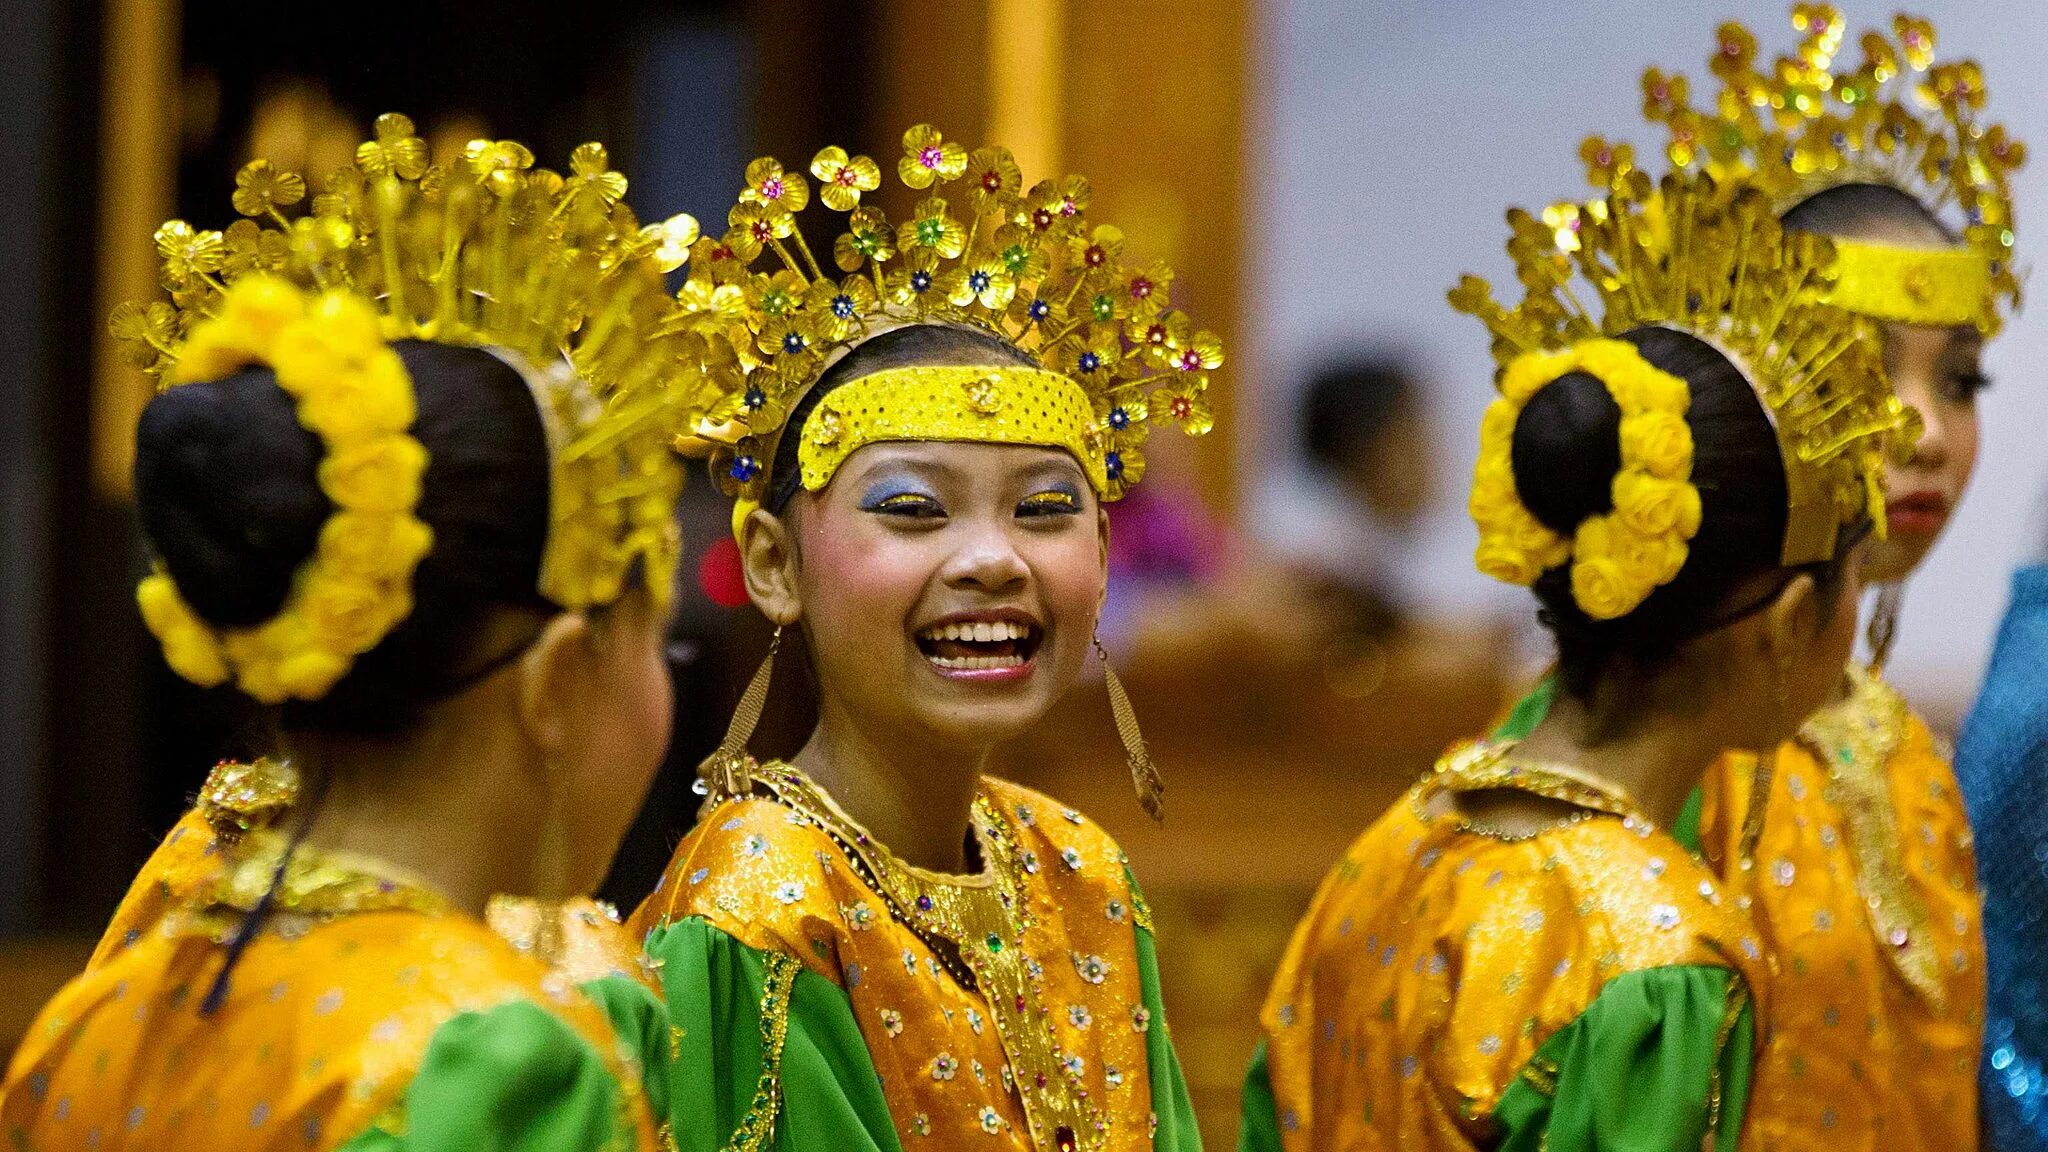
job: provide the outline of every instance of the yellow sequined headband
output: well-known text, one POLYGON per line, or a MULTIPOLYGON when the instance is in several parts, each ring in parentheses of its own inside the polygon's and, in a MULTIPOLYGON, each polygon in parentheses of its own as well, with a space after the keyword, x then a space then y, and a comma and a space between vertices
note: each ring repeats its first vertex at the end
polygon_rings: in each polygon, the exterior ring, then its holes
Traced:
POLYGON ((1827 297, 1828 303, 1875 319, 1919 325, 1947 327, 1977 324, 1983 314, 1983 302, 1994 292, 1992 268, 1980 252, 1968 249, 1922 249, 1835 238, 1837 281, 1827 297))
MULTIPOLYGON (((886 442, 943 441, 1027 445, 1067 450, 1081 463, 1097 493, 1106 493, 1112 476, 1122 477, 1127 468, 1117 450, 1098 451, 1094 413, 1086 390, 1066 376, 1041 369, 1012 366, 909 366, 882 370, 841 385, 823 398, 805 421, 797 450, 802 487, 814 492, 824 488, 847 458, 864 445, 886 442)), ((734 503, 733 528, 736 537, 759 498, 743 495, 734 503)), ((765 467, 758 459, 737 462, 751 474, 765 467)))

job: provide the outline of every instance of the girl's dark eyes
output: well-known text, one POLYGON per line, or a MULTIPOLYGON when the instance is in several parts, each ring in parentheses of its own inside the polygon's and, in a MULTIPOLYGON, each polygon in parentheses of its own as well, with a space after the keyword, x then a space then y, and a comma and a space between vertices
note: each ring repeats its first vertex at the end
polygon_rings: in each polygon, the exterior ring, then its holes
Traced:
POLYGON ((1079 499, 1071 493, 1055 489, 1031 494, 1017 506, 1016 515, 1021 518, 1055 515, 1074 515, 1082 511, 1079 499))
POLYGON ((1953 374, 1948 379, 1946 391, 1950 399, 1966 402, 1973 400, 1992 385, 1992 378, 1984 372, 1974 370, 1953 374))
POLYGON ((943 518, 946 514, 944 507, 936 499, 921 493, 904 492, 891 495, 866 506, 864 510, 883 515, 918 519, 943 518))

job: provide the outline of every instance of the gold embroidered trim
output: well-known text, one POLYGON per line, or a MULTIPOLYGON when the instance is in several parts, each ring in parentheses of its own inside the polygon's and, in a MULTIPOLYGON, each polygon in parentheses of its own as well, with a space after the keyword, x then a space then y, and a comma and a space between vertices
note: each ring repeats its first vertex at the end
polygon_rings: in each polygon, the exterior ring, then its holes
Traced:
MULTIPOLYGON (((1439 789, 1455 794, 1500 790, 1518 791, 1569 804, 1583 810, 1565 817, 1542 832, 1604 816, 1621 817, 1628 826, 1655 826, 1621 787, 1570 765, 1516 758, 1514 742, 1481 741, 1455 751, 1439 762, 1426 787, 1412 793, 1416 813, 1426 821, 1429 792, 1439 789)), ((1508 842, 1527 840, 1541 832, 1525 836, 1488 831, 1459 816, 1459 830, 1508 842)))
POLYGON ((1547 1098, 1554 1098, 1561 1071, 1555 1062, 1539 1056, 1532 1056, 1519 1073, 1519 1077, 1532 1088, 1547 1098))
MULTIPOLYGON (((782 1101, 780 1067, 789 1023, 790 1003, 795 977, 802 964, 795 956, 781 952, 769 952, 766 957, 762 997, 760 1003, 761 1071, 750 1106, 724 1147, 731 1152, 760 1152, 771 1145, 782 1101)), ((671 1130, 666 1132, 669 1147, 673 1147, 673 1135, 671 1130)))
MULTIPOLYGON (((755 783, 831 836, 899 920, 922 938, 963 986, 977 991, 987 1003, 1003 1049, 1011 1065, 1034 1145, 1048 1152, 1104 1148, 1107 1138, 1100 1111, 1088 1098, 1080 1074, 1064 1064, 1039 975, 1024 952, 1025 934, 1033 925, 1021 852, 1010 828, 985 792, 976 798, 971 821, 984 859, 984 872, 968 877, 940 874, 901 862, 802 773, 783 763, 763 769, 755 783)), ((1099 959, 1074 955, 1075 965, 1099 959)))
POLYGON ((300 775, 289 762, 260 756, 252 762, 222 761, 214 767, 197 797, 197 807, 216 836, 233 845, 254 828, 267 827, 295 803, 300 789, 300 775))
POLYGON ((1720 1131, 1723 1097, 1722 1069, 1727 1045, 1739 1020, 1741 1012, 1750 1002, 1750 994, 1747 982, 1738 971, 1730 969, 1730 985, 1724 1001, 1724 1012, 1717 1034, 1714 1065, 1710 1078, 1708 1102, 1708 1131, 1710 1139, 1720 1131))
POLYGON ((1799 740, 1827 773, 1826 797, 1843 813, 1858 888, 1882 951, 1909 985, 1938 1007, 1944 999, 1939 972, 1940 960, 1924 905, 1907 880, 1903 850, 1890 788, 1889 762, 1904 741, 1909 712, 1905 701, 1890 687, 1858 665, 1847 668, 1851 691, 1846 699, 1811 716, 1801 729, 1799 740))
MULTIPOLYGON (((293 917, 322 921, 362 912, 407 910, 435 916, 455 914, 446 899, 395 867, 375 858, 302 844, 296 849, 272 899, 273 922, 283 922, 293 917)), ((272 829, 255 828, 236 849, 230 867, 212 883, 193 895, 194 926, 204 933, 231 927, 257 906, 269 890, 288 841, 284 835, 272 829)))

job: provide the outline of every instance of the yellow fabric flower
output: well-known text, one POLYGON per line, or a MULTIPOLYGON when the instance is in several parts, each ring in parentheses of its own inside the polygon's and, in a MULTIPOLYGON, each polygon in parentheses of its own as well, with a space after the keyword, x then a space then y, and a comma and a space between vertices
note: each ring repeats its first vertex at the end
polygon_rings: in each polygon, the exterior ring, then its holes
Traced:
POLYGON ((432 529, 414 517, 362 511, 342 511, 329 518, 322 528, 318 544, 321 561, 340 575, 363 580, 402 579, 430 552, 433 540, 432 529))
POLYGON ((225 682, 229 675, 224 656, 210 629, 183 600, 169 575, 159 572, 142 580, 137 588, 137 602, 145 624, 162 646, 167 663, 183 678, 202 687, 212 687, 225 682))
POLYGON ((1658 478, 1645 472, 1631 469, 1622 472, 1613 480, 1612 497, 1616 516, 1631 530, 1641 535, 1662 536, 1675 533, 1690 538, 1698 532, 1702 515, 1702 502, 1697 488, 1686 482, 1658 478))
POLYGON ((330 453, 318 466, 319 487, 338 506, 359 512, 392 513, 404 512, 417 504, 427 460, 426 449, 407 435, 384 435, 330 453))
POLYGON ((1670 480, 1684 480, 1689 478, 1694 446, 1690 428, 1682 416, 1668 411, 1646 411, 1639 415, 1627 417, 1621 422, 1620 438, 1623 457, 1651 475, 1670 480))
POLYGON ((898 163, 898 175, 904 185, 913 189, 926 189, 934 183, 952 180, 964 173, 968 162, 966 150, 958 143, 945 140, 936 128, 928 124, 919 124, 906 131, 903 140, 904 154, 898 163))

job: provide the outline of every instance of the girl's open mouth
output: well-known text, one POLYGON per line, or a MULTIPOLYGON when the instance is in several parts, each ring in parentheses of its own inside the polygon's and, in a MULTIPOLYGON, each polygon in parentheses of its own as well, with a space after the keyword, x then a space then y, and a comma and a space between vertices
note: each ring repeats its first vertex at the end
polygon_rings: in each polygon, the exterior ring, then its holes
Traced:
POLYGON ((943 672, 992 672, 1022 668, 1028 665, 1043 638, 1036 626, 1012 620, 944 622, 921 630, 914 636, 919 650, 934 667, 943 672))

